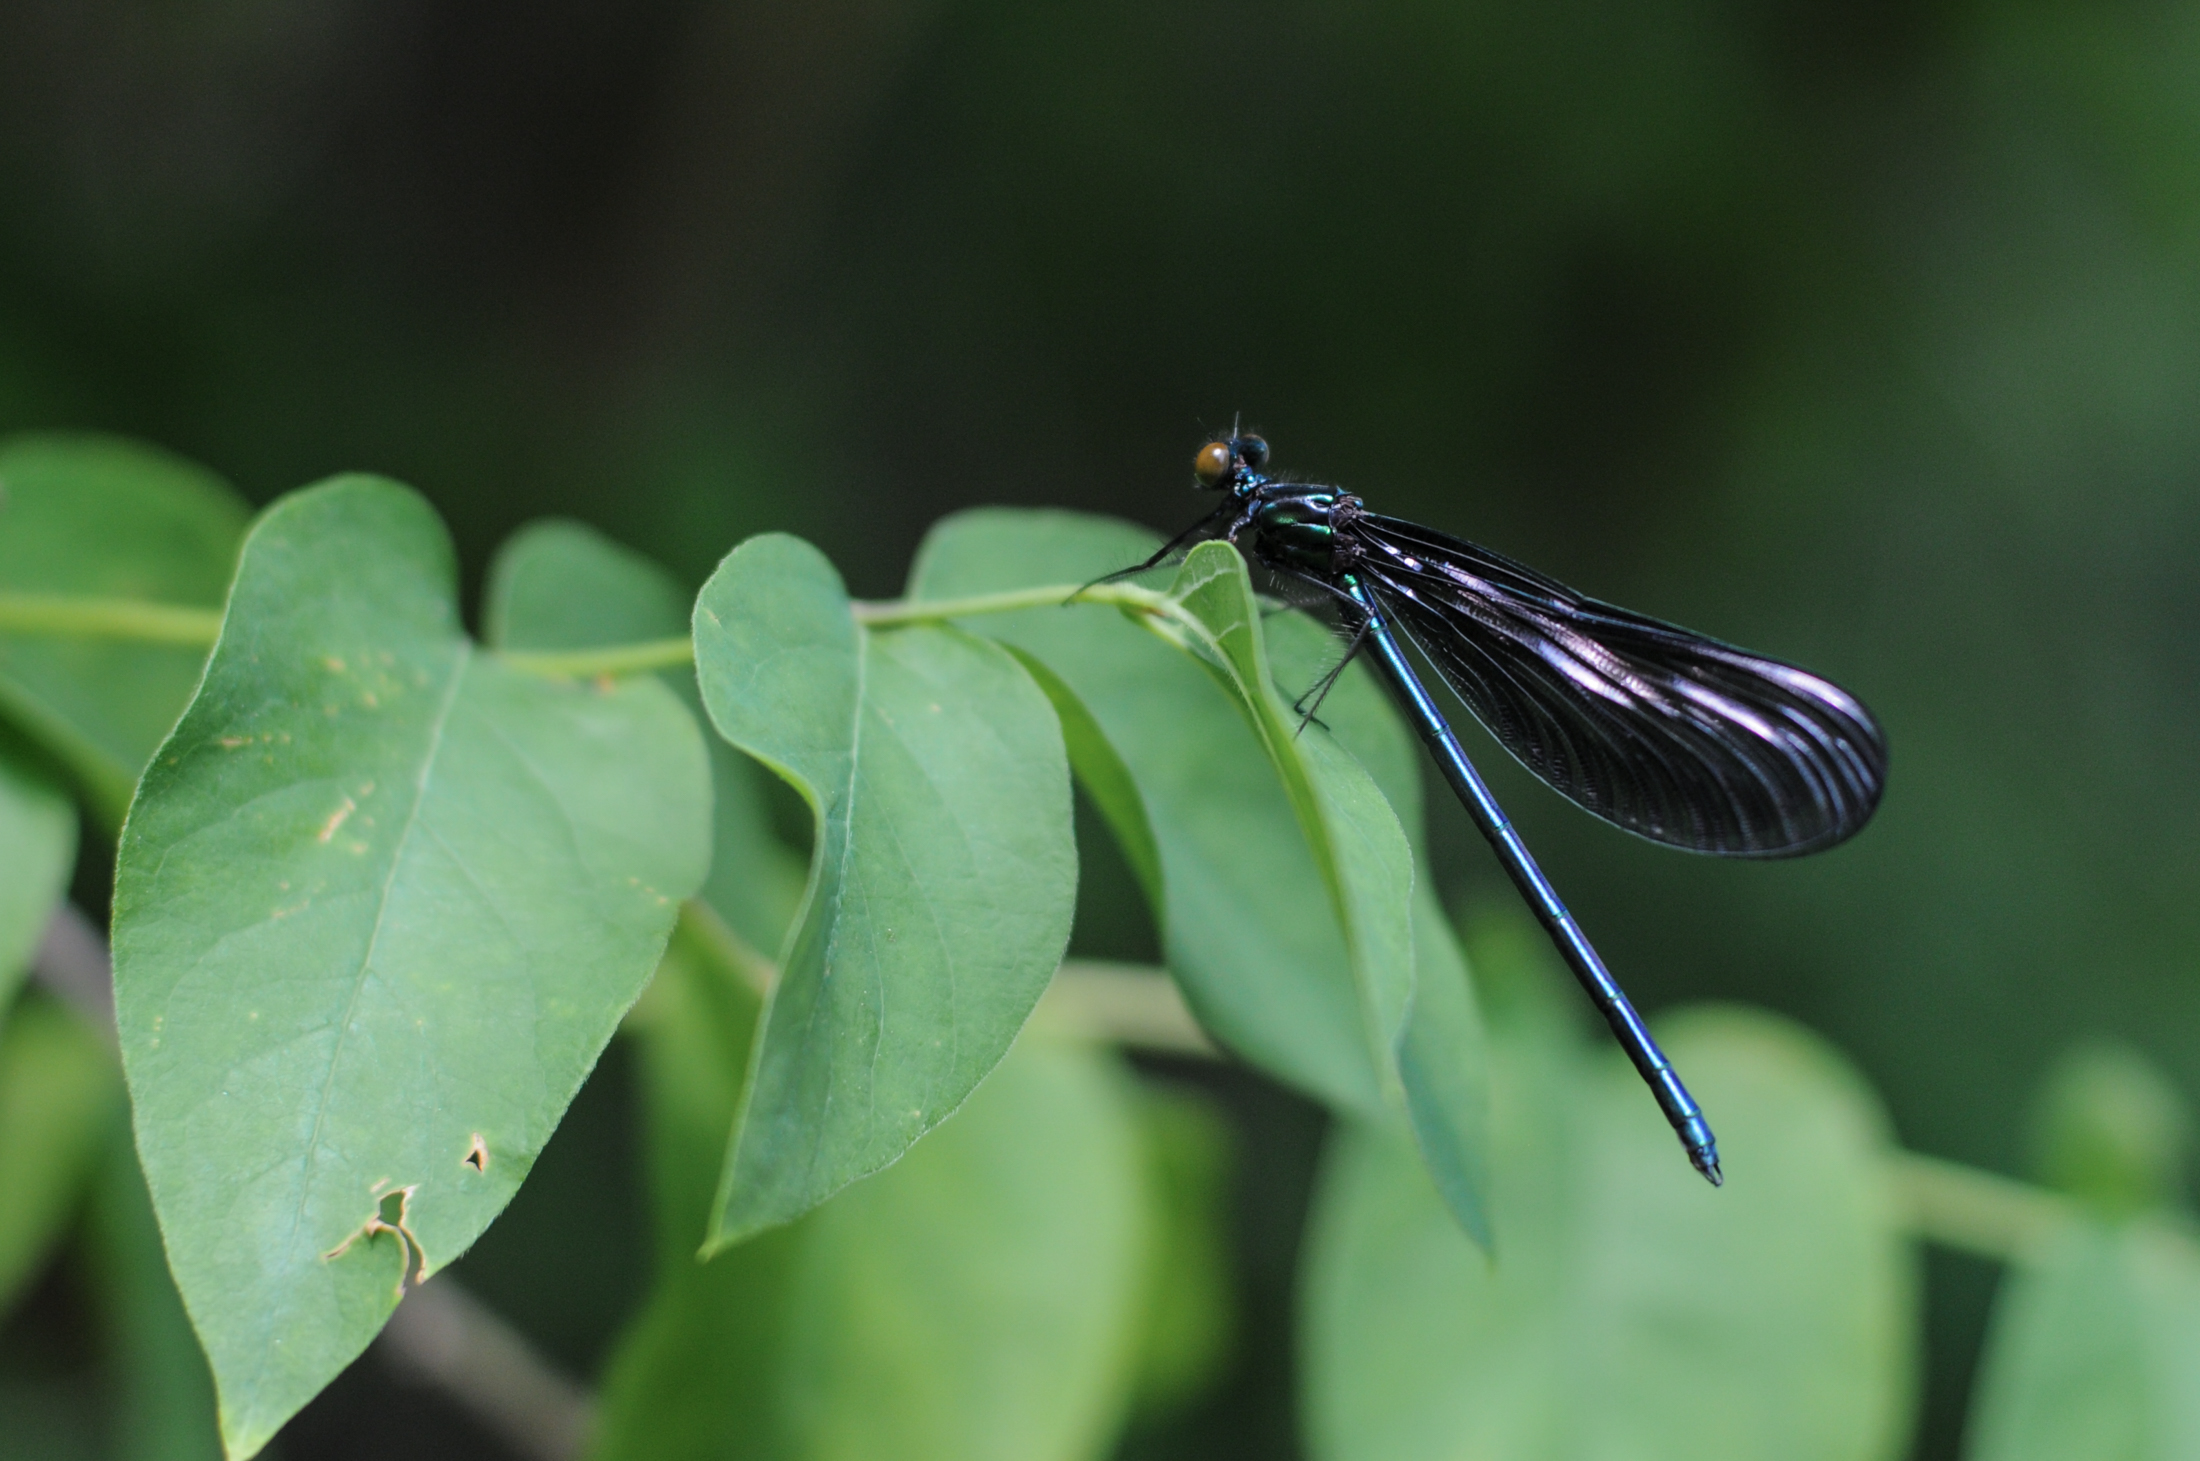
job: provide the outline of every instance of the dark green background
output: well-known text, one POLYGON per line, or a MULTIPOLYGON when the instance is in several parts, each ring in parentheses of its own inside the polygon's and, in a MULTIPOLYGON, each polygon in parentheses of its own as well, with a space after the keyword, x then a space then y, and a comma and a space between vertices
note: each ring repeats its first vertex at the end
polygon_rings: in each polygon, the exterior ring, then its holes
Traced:
MULTIPOLYGON (((432 0, 15 0, 0 9, 0 427, 89 426, 141 433, 226 471, 257 501, 341 468, 381 469, 422 487, 450 519, 474 574, 505 532, 549 512, 582 516, 698 579, 742 535, 782 527, 817 540, 862 594, 892 594, 924 526, 946 510, 989 501, 1088 507, 1171 529, 1195 514, 1189 454, 1238 413, 1271 436, 1279 464, 1530 560, 1592 591, 1833 673, 1883 715, 1895 758, 1885 810, 1853 845, 1796 865, 1726 865, 1664 852, 1604 829, 1492 762, 1500 793, 1638 1001, 1743 998, 1799 1015, 1861 1061, 1915 1149, 2021 1173, 2027 1103, 2047 1062, 2082 1035, 2121 1036, 2199 1089, 2200 736, 2200 7, 2147 4, 1648 3, 1268 5, 1193 3, 438 4, 432 0)), ((1936 1258, 1924 1456, 1951 1455, 1991 1271, 1936 1258)), ((475 1261, 485 1288, 533 1289, 537 1330, 579 1364, 626 1296, 548 1304, 523 1200, 475 1261)), ((1248 1231, 1274 1235, 1308 1142, 1302 1113, 1240 1089, 1248 1231)), ((1095 870, 1080 945, 1109 953, 1151 948, 1125 879, 1095 870)), ((1439 808, 1434 831, 1447 892, 1469 904, 1502 891, 1460 815, 1439 808)), ((1280 1396, 1241 1375, 1214 1433, 1276 1435, 1280 1396)), ((577 1110, 574 1138, 615 1150, 626 1129, 607 1088, 577 1110)), ((1286 1246, 1254 1278, 1288 1276, 1286 1246)))

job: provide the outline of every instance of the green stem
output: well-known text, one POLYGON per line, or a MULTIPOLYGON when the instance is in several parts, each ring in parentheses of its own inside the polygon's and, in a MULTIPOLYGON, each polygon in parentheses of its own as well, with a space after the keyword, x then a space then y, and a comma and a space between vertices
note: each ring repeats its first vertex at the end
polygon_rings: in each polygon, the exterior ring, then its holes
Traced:
MULTIPOLYGON (((855 621, 870 627, 886 627, 1005 613, 1029 608, 1058 606, 1071 602, 1109 604, 1163 618, 1179 617, 1175 601, 1158 592, 1126 584, 1102 584, 1081 591, 1077 585, 1061 584, 952 599, 852 603, 855 621)), ((629 675, 688 665, 693 661, 693 641, 683 637, 573 651, 504 651, 501 657, 515 667, 546 676, 583 679, 629 675)))
POLYGON ((2077 1209, 2068 1199, 2025 1183, 1941 1159, 1905 1152, 1892 1158, 1893 1177, 1912 1231, 1919 1237, 1958 1250, 2008 1262, 2021 1262, 2037 1252, 2041 1245, 2079 1219, 2077 1209))
MULTIPOLYGON (((132 599, 0 592, 0 634, 116 639, 199 648, 212 647, 223 623, 222 611, 132 599)), ((1101 584, 1080 590, 1077 585, 1059 584, 999 593, 929 601, 856 602, 851 608, 858 623, 880 627, 980 616, 1069 603, 1103 603, 1168 618, 1176 606, 1165 594, 1128 584, 1101 584)), ((632 675, 692 664, 693 642, 685 636, 571 651, 505 651, 501 657, 514 666, 546 676, 577 678, 632 675)))
POLYGON ((63 637, 117 639, 204 649, 213 646, 223 621, 222 611, 132 599, 22 593, 0 593, 0 633, 63 637))
POLYGON ((1084 960, 1064 960, 1033 1015, 1035 1023, 1067 1035, 1171 1054, 1219 1058, 1219 1053, 1191 1013, 1171 976, 1156 967, 1084 960))
POLYGON ((738 934, 702 898, 692 898, 682 905, 681 918, 689 931, 708 946, 713 955, 733 971, 759 999, 769 996, 778 980, 779 970, 775 962, 754 948, 738 934))
POLYGON ((1126 583, 1111 583, 1081 588, 1073 584, 1059 584, 959 598, 854 603, 856 621, 877 627, 979 616, 1039 607, 1054 607, 1071 603, 1104 603, 1151 613, 1167 613, 1173 602, 1166 594, 1126 583))
POLYGON ((637 674, 689 665, 693 660, 693 641, 686 636, 572 651, 502 651, 499 657, 515 667, 545 676, 587 679, 637 674))

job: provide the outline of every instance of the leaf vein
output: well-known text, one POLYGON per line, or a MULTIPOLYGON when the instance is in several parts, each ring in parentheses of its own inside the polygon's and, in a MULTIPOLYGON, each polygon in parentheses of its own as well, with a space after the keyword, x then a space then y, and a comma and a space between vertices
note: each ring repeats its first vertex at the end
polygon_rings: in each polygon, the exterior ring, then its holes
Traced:
POLYGON ((297 1205, 284 1249, 293 1247, 311 1196, 322 1132, 353 1019, 387 923, 389 902, 406 857, 406 850, 419 823, 443 740, 466 676, 472 652, 471 642, 461 639, 452 666, 449 685, 431 723, 431 732, 415 783, 413 803, 392 852, 389 871, 383 881, 367 948, 362 956, 328 1062, 328 1070, 316 1102, 314 1120, 306 1147, 297 1205))

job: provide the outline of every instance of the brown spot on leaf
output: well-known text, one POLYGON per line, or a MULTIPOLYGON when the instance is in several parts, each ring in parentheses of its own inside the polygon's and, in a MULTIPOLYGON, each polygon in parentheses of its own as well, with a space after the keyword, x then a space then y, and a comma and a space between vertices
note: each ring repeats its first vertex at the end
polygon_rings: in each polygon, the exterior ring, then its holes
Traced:
POLYGON ((329 843, 344 823, 357 809, 357 805, 350 796, 345 796, 340 807, 328 818, 317 834, 317 841, 323 844, 329 843))

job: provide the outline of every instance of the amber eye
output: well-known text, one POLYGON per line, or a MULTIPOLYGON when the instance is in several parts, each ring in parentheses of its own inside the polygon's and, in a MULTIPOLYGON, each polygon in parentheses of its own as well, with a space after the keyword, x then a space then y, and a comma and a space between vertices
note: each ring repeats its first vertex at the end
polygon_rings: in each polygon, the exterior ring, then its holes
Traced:
POLYGON ((1257 471, 1264 468, 1269 458, 1269 447, 1265 440, 1257 435, 1245 434, 1236 438, 1236 446, 1239 456, 1249 468, 1257 471))
POLYGON ((1195 458, 1195 474, 1204 487, 1219 487, 1228 479, 1235 466, 1229 444, 1217 440, 1208 444, 1199 451, 1195 458))

